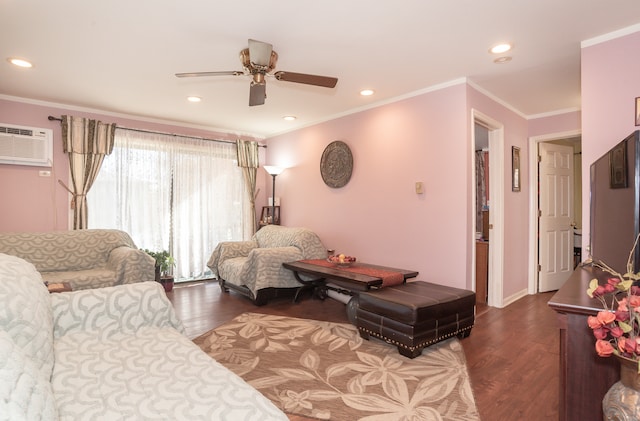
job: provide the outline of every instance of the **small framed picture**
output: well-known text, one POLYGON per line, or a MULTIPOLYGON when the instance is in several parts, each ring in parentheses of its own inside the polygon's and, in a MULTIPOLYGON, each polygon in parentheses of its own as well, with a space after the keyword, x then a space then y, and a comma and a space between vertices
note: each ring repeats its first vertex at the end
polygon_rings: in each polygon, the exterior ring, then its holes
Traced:
POLYGON ((627 163, 627 147, 626 149, 627 141, 622 142, 609 152, 610 172, 610 187, 613 189, 628 188, 627 163))
POLYGON ((512 149, 512 192, 521 192, 520 164, 520 148, 513 146, 512 149))
POLYGON ((635 107, 635 126, 640 126, 640 97, 638 97, 636 98, 635 107))

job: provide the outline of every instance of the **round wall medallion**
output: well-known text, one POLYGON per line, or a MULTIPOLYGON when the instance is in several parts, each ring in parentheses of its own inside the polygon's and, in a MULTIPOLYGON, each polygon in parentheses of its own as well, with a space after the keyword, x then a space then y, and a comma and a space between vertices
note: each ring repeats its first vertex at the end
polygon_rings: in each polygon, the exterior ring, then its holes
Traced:
POLYGON ((327 186, 334 188, 339 188, 345 186, 350 179, 353 167, 353 157, 348 145, 341 141, 332 141, 325 149, 322 155, 320 163, 320 169, 323 180, 327 186))

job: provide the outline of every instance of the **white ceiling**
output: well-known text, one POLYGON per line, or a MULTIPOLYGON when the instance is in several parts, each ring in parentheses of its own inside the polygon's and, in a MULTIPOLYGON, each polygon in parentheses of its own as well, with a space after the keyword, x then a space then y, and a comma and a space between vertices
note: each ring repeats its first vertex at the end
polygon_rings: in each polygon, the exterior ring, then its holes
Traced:
POLYGON ((141 118, 265 137, 319 122, 465 78, 526 116, 580 108, 580 42, 640 23, 640 0, 402 0, 398 1, 344 0, 215 1, 211 0, 1 0, 0 5, 0 95, 38 100, 87 109, 137 116, 141 118), (250 76, 224 76, 182 79, 174 77, 176 72, 242 70, 237 53, 247 46, 248 37, 270 43, 280 56, 276 69, 337 77, 340 81, 334 90, 268 79, 266 104, 262 106, 248 107, 250 76), (487 49, 501 41, 513 42, 512 61, 496 65, 487 49), (28 70, 13 67, 4 59, 15 56, 31 60, 36 67, 28 70), (357 93, 365 87, 377 91, 373 97, 362 97, 357 93), (204 98, 200 104, 187 103, 188 94, 204 98), (297 115, 295 123, 282 121, 283 115, 297 115))

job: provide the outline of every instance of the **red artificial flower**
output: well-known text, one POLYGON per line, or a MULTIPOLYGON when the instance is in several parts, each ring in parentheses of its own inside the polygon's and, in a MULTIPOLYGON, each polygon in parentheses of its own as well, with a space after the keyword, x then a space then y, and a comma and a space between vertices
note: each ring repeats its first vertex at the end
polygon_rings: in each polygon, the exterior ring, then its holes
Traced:
POLYGON ((618 285, 621 281, 619 278, 614 278, 612 277, 607 279, 607 284, 614 286, 614 287, 618 285))
POLYGON ((593 329, 593 333, 595 338, 599 340, 602 340, 606 338, 608 333, 608 329, 604 327, 599 328, 593 329))
POLYGON ((625 297, 618 301, 618 311, 628 312, 629 310, 627 304, 627 297, 625 297))
POLYGON ((607 341, 598 339, 596 342, 595 346, 597 354, 602 357, 608 357, 613 354, 614 350, 614 349, 611 344, 607 341))
POLYGON ((609 328, 609 333, 615 338, 619 338, 623 336, 624 334, 623 330, 618 326, 614 326, 614 327, 609 328))
POLYGON ((597 318, 600 323, 605 326, 609 324, 614 322, 616 318, 615 313, 614 313, 610 311, 599 311, 597 315, 597 318))
POLYGON ((592 329, 602 328, 602 325, 596 316, 588 316, 588 326, 592 329))
POLYGON ((628 321, 630 317, 629 314, 630 314, 628 310, 622 311, 621 312, 620 307, 615 313, 616 317, 616 321, 628 321))
MULTIPOLYGON (((603 305, 603 311, 599 311, 596 315, 587 317, 587 323, 596 339, 596 351, 599 356, 606 357, 614 354, 629 358, 637 362, 640 362, 640 272, 620 274, 605 263, 594 260, 594 266, 608 273, 610 277, 601 285, 597 278, 591 279, 586 292, 590 298, 595 298, 603 305)), ((640 243, 640 234, 635 242, 627 263, 627 269, 632 268, 632 257, 640 243)))
POLYGON ((625 351, 631 354, 635 353, 637 350, 637 345, 636 341, 632 340, 627 338, 627 339, 625 342, 625 351))
POLYGON ((617 341, 618 348, 620 352, 627 354, 633 354, 638 348, 636 341, 625 337, 620 337, 617 341))
POLYGON ((635 309, 635 308, 640 307, 640 296, 636 295, 633 295, 629 296, 629 305, 635 309))
POLYGON ((593 291, 593 297, 600 297, 604 295, 605 294, 605 290, 604 286, 600 285, 593 291))

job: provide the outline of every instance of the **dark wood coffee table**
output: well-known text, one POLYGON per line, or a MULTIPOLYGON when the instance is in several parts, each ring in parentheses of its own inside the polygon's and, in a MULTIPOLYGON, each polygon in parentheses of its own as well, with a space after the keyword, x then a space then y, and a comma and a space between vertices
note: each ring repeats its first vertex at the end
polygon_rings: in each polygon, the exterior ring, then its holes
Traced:
MULTIPOLYGON (((303 286, 296 294, 294 301, 297 301, 299 295, 303 290, 313 289, 314 295, 320 298, 325 298, 327 289, 333 289, 341 292, 350 294, 380 288, 383 282, 383 278, 349 271, 339 267, 331 267, 318 265, 302 261, 282 263, 284 267, 293 271, 295 277, 303 286), (337 286, 339 288, 327 287, 327 282, 337 286), (312 279, 304 279, 299 275, 306 275, 312 279)), ((418 275, 418 271, 414 271, 356 262, 354 266, 376 269, 391 272, 398 272, 402 274, 405 281, 418 275)))

